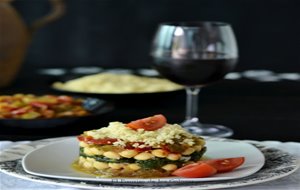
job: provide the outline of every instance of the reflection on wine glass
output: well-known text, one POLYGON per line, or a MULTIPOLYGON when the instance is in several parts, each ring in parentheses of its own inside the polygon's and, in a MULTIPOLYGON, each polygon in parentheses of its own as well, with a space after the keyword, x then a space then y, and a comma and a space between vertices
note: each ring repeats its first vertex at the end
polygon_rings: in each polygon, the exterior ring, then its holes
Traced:
POLYGON ((234 34, 230 25, 226 23, 216 22, 175 22, 160 24, 153 41, 151 52, 155 67, 162 76, 174 82, 185 86, 187 94, 187 102, 186 119, 181 125, 192 133, 202 135, 222 137, 227 137, 233 134, 232 130, 223 126, 210 124, 203 124, 199 122, 198 115, 198 105, 197 101, 199 92, 202 87, 211 84, 220 80, 235 67, 238 57, 238 51, 234 34))

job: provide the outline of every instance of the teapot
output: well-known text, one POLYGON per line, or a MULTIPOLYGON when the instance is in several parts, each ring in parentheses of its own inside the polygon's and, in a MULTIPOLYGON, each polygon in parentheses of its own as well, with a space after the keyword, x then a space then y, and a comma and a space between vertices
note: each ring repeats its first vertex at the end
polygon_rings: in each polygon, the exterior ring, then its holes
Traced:
POLYGON ((12 83, 18 73, 19 70, 26 55, 27 49, 29 45, 34 33, 40 28, 53 21, 59 18, 63 15, 65 9, 63 0, 49 0, 52 6, 52 11, 47 15, 33 22, 30 26, 26 26, 24 22, 21 17, 11 4, 12 0, 1 0, 0 3, 0 87, 5 87, 12 83))

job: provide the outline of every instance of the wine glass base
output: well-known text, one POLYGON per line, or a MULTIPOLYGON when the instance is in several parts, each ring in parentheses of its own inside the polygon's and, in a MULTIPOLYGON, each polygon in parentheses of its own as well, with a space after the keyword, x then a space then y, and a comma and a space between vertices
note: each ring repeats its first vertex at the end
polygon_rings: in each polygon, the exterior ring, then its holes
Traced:
POLYGON ((220 125, 210 124, 204 124, 197 122, 192 122, 188 120, 181 124, 183 128, 184 128, 188 131, 193 134, 205 136, 220 137, 229 137, 233 135, 233 130, 224 126, 220 125))

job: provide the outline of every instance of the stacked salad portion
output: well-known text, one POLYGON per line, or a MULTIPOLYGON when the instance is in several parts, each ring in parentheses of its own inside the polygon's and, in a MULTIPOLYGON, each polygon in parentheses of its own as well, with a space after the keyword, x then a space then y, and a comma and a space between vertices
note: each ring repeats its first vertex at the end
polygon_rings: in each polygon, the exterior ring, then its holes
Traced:
POLYGON ((173 172, 182 167, 189 164, 198 162, 206 151, 205 142, 203 138, 189 133, 177 124, 168 124, 166 118, 162 115, 154 115, 154 116, 130 122, 131 123, 112 122, 106 127, 95 130, 86 131, 78 137, 80 149, 79 158, 72 164, 78 170, 96 175, 100 177, 137 177, 141 178, 162 177, 166 177, 171 176, 173 172))

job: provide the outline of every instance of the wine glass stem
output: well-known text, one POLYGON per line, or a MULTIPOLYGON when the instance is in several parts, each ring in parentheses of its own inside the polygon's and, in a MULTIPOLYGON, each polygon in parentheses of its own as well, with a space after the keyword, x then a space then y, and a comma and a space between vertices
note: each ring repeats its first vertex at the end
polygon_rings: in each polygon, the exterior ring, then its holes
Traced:
POLYGON ((198 120, 198 95, 200 91, 200 88, 194 87, 186 87, 187 100, 186 105, 186 120, 189 120, 194 119, 198 120))

